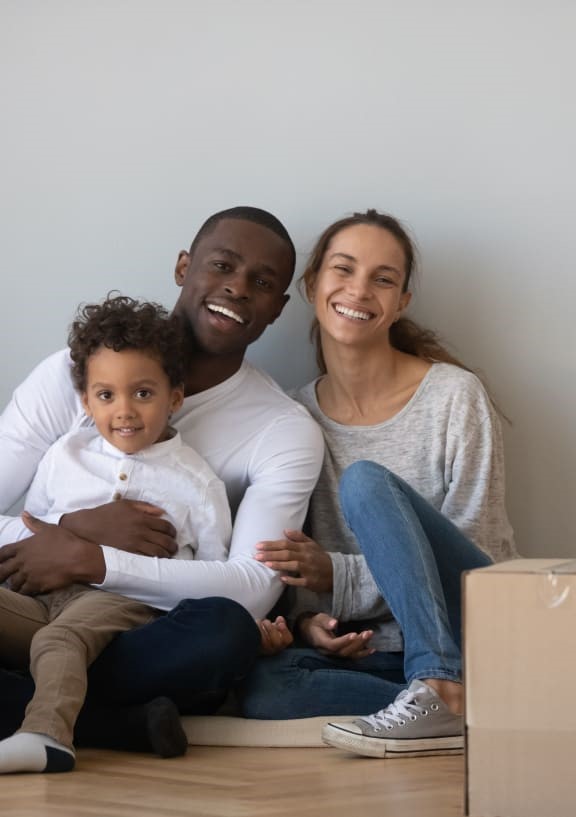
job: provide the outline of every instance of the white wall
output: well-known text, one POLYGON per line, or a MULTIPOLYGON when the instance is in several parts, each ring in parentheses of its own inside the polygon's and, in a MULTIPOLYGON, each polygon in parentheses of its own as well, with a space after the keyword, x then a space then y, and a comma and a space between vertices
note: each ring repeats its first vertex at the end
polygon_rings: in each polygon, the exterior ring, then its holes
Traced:
MULTIPOLYGON (((571 0, 457 2, 418 0, 292 0, 288 3, 259 0, 93 0, 2 0, 0 7, 0 133, 1 405, 33 364, 62 343, 77 302, 100 298, 111 288, 173 304, 176 294, 171 275, 177 250, 188 246, 199 224, 214 210, 243 203, 269 208, 288 225, 303 259, 317 234, 328 222, 352 210, 375 206, 405 219, 419 239, 423 274, 414 314, 443 334, 463 358, 486 373, 498 401, 514 422, 506 431, 510 513, 522 551, 528 555, 576 555, 575 434, 576 376, 574 315, 576 241, 572 222, 576 203, 574 77, 576 73, 576 4, 571 0)), ((304 380, 313 372, 313 356, 306 342, 308 314, 297 295, 280 321, 251 354, 288 386, 304 380)))

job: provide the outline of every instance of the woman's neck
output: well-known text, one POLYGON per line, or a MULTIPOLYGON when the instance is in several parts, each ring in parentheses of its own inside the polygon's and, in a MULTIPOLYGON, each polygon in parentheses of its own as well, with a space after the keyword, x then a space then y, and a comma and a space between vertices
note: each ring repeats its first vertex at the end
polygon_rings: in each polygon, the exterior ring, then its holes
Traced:
POLYGON ((326 375, 319 381, 317 388, 317 398, 322 411, 333 420, 346 425, 373 425, 386 421, 401 411, 413 396, 431 365, 425 360, 400 352, 389 345, 381 346, 374 351, 357 347, 345 347, 340 344, 332 344, 328 341, 323 344, 323 351, 327 369, 326 375))

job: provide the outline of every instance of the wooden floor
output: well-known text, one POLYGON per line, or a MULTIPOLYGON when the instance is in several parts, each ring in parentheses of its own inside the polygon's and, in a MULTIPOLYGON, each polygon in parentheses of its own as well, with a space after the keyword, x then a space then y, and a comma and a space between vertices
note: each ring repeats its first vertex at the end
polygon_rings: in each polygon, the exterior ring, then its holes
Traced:
POLYGON ((333 749, 267 749, 191 747, 186 757, 168 760, 112 752, 83 750, 78 753, 76 772, 58 775, 11 775, 0 778, 0 815, 8 817, 189 817, 196 814, 205 817, 380 817, 460 817, 463 812, 463 778, 464 762, 462 757, 380 760, 356 757, 333 749))

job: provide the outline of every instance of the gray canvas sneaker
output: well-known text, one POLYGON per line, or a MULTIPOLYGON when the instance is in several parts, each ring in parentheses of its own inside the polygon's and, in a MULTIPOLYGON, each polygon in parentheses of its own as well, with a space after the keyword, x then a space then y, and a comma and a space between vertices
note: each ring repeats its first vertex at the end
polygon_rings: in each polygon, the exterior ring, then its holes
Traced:
POLYGON ((354 753, 372 757, 402 757, 451 754, 461 754, 463 750, 463 716, 452 714, 433 689, 421 680, 413 680, 408 689, 402 691, 389 706, 375 714, 348 722, 336 722, 325 725, 322 732, 323 743, 354 753))

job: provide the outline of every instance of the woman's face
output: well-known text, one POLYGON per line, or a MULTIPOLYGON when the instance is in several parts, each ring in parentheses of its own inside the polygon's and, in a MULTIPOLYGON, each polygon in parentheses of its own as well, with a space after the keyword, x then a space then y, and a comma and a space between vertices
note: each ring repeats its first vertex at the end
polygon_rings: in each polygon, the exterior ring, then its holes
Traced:
POLYGON ((392 234, 381 227, 361 224, 348 227, 336 234, 329 243, 312 289, 308 294, 315 308, 316 316, 320 324, 323 340, 327 337, 338 343, 351 344, 365 344, 373 341, 381 345, 383 338, 387 338, 390 327, 398 318, 410 301, 410 293, 403 291, 406 273, 403 247, 392 234))

